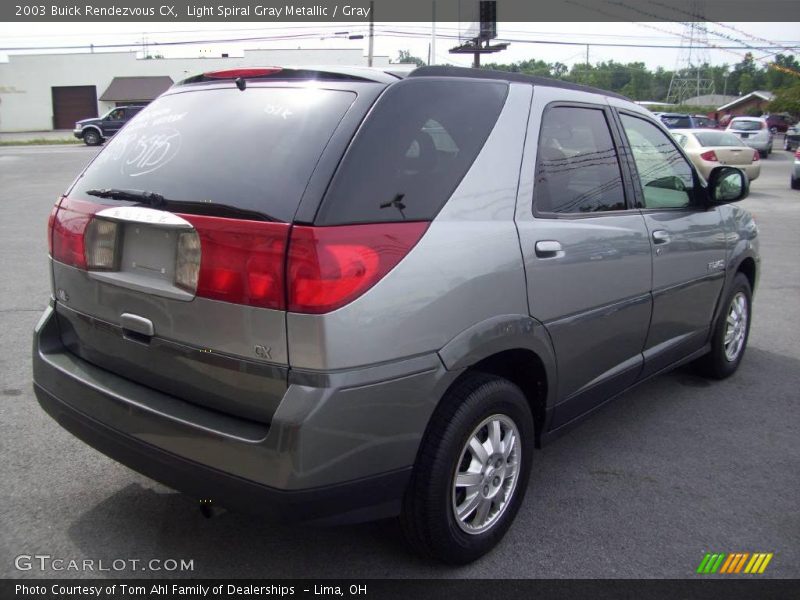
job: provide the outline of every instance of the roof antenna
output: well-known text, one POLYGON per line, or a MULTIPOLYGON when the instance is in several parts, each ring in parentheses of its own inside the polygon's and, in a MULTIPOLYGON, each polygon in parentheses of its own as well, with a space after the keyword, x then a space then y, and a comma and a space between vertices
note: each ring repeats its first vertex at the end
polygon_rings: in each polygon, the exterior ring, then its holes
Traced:
POLYGON ((237 87, 240 91, 244 91, 246 88, 246 80, 242 77, 238 77, 235 79, 235 83, 237 87))

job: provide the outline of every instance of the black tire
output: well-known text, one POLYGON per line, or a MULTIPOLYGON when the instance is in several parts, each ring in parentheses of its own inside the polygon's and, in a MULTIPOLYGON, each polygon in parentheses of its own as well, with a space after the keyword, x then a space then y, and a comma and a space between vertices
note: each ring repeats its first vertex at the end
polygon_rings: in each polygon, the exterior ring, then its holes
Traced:
POLYGON ((790 184, 791 188, 795 190, 800 190, 800 179, 793 177, 791 177, 790 184))
POLYGON ((758 151, 761 158, 767 158, 768 154, 768 152, 766 151, 758 151))
MULTIPOLYGON (((512 523, 523 500, 529 479, 534 437, 534 423, 526 397, 518 387, 506 379, 481 373, 472 373, 464 377, 448 391, 434 414, 420 448, 412 477, 404 499, 401 519, 405 536, 412 548, 421 555, 451 564, 467 564, 487 553, 500 541, 512 523), (457 519, 454 506, 458 496, 453 487, 457 471, 463 467, 465 446, 486 419, 506 419, 515 426, 519 435, 513 460, 500 466, 502 458, 491 459, 483 472, 484 482, 474 486, 485 492, 490 488, 484 484, 494 480, 497 490, 504 487, 509 476, 505 470, 507 464, 517 463, 515 478, 504 504, 501 492, 489 502, 489 515, 485 531, 467 533, 457 519), (496 477, 494 467, 505 469, 500 477, 496 477)), ((476 521, 479 510, 473 509, 470 513, 476 521)), ((503 437, 504 445, 509 438, 503 437)))
POLYGON ((752 316, 752 291, 748 278, 742 273, 737 273, 732 286, 724 300, 723 308, 717 319, 712 336, 710 352, 697 361, 696 365, 702 375, 717 379, 724 379, 733 374, 738 368, 745 353, 752 316), (731 313, 734 301, 740 294, 744 297, 746 304, 746 321, 744 325, 744 337, 740 348, 733 359, 726 355, 725 338, 728 327, 728 317, 731 313))
POLYGON ((91 129, 84 132, 83 138, 86 145, 91 146, 95 146, 101 143, 102 139, 99 133, 93 129, 91 129))

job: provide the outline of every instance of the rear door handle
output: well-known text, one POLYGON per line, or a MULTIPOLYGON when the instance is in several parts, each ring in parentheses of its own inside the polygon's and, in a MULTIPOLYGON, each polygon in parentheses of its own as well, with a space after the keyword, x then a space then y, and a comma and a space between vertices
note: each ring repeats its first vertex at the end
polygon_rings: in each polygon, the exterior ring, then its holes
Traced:
POLYGON ((671 240, 670 236, 668 232, 664 230, 656 230, 652 232, 652 236, 654 243, 659 245, 668 244, 671 240))
POLYGON ((536 241, 535 248, 536 256, 540 258, 557 258, 563 256, 564 254, 561 244, 557 241, 550 240, 536 241))

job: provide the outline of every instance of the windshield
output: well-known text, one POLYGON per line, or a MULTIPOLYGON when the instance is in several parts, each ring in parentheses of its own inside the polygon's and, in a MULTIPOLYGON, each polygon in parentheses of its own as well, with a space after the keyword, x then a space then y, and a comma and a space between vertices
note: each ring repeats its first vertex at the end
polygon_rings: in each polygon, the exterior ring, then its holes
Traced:
POLYGON ((755 131, 759 130, 763 128, 763 124, 761 121, 747 120, 735 120, 730 124, 730 128, 742 131, 755 131))
POLYGON ((739 138, 729 133, 721 132, 704 132, 702 133, 695 133, 694 135, 702 147, 711 147, 734 146, 739 147, 744 145, 739 138))
POLYGON ((252 211, 280 221, 291 221, 313 170, 333 132, 356 97, 354 92, 306 88, 280 88, 251 86, 243 92, 232 86, 224 89, 200 89, 163 96, 141 111, 105 148, 83 174, 70 193, 78 197, 93 189, 129 189, 153 192, 175 201, 225 205, 246 211, 252 211))

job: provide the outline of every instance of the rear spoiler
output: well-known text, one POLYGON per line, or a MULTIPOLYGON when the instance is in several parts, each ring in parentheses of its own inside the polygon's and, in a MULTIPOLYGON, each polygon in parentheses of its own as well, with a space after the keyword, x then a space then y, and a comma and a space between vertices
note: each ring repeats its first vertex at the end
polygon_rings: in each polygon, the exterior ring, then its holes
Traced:
POLYGON ((178 87, 190 84, 213 82, 224 80, 252 80, 256 81, 269 80, 285 81, 302 80, 371 82, 389 84, 397 81, 407 75, 401 70, 382 70, 377 68, 357 67, 291 67, 268 66, 264 67, 237 67, 206 72, 192 76, 175 83, 172 87, 178 87))

